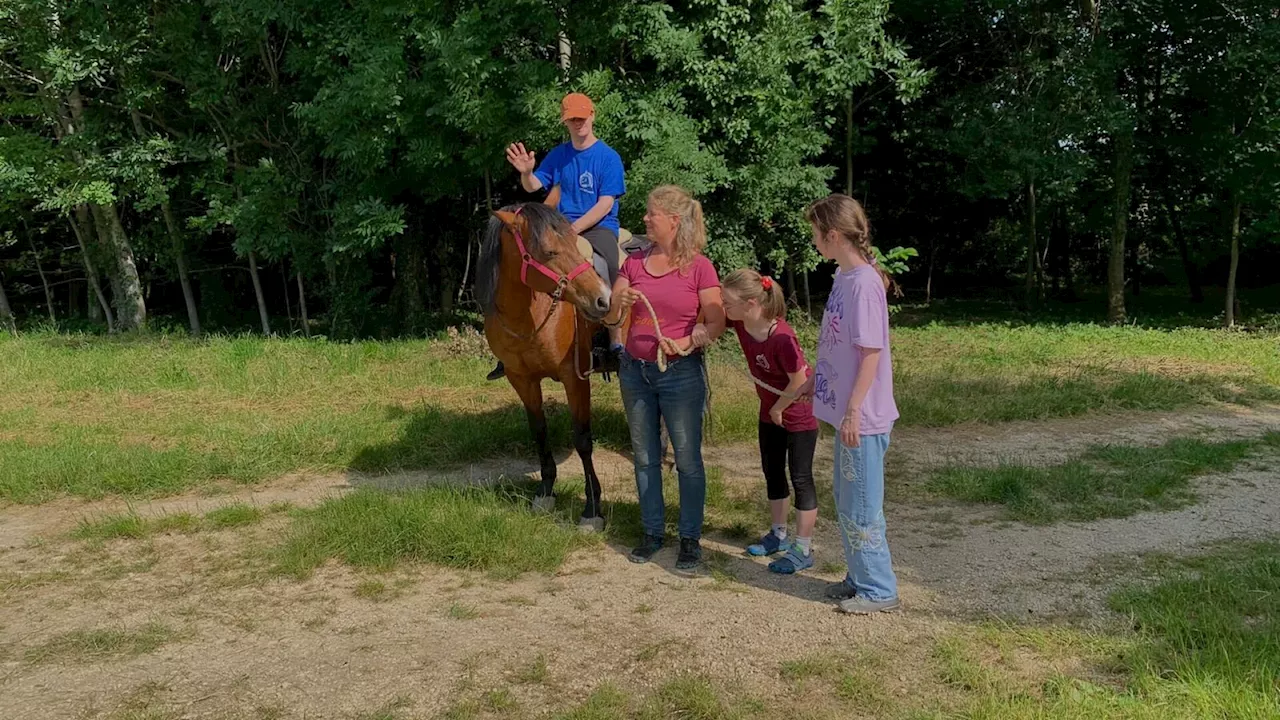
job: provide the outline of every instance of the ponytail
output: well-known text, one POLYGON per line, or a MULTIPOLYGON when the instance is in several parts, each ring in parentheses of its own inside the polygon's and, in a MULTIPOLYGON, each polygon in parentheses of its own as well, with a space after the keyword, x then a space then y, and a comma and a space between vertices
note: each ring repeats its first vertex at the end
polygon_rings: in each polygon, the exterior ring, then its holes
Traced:
POLYGON ((770 277, 762 275, 753 269, 740 269, 729 274, 721 283, 724 288, 743 300, 754 300, 761 306, 763 315, 766 319, 773 320, 785 318, 786 308, 785 296, 779 284, 770 277))

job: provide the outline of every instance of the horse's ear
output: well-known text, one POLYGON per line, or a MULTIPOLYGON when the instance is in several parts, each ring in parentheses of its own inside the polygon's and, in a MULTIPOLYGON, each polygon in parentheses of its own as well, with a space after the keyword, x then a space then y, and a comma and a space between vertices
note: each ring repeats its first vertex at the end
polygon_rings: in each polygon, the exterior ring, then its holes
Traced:
POLYGON ((515 213, 503 210, 493 211, 492 215, 509 227, 518 227, 518 218, 515 213))

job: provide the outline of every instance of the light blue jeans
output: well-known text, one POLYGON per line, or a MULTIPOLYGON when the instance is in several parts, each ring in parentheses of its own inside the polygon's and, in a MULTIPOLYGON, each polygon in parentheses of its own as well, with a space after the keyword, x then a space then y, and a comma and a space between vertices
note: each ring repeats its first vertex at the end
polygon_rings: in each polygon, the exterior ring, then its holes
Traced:
POLYGON ((706 491, 706 478, 701 449, 706 384, 703 355, 699 354, 671 359, 665 372, 660 372, 656 364, 624 355, 621 361, 619 379, 623 405, 632 438, 636 482, 643 529, 646 534, 661 537, 665 534, 665 507, 663 493, 660 417, 665 422, 674 451, 678 475, 680 511, 678 529, 680 538, 699 539, 703 528, 706 491))
POLYGON ((884 458, 890 442, 890 434, 862 435, 859 448, 844 447, 836 431, 833 492, 848 571, 845 581, 860 596, 873 601, 883 601, 897 598, 898 590, 886 536, 886 522, 883 510, 884 498, 884 458))

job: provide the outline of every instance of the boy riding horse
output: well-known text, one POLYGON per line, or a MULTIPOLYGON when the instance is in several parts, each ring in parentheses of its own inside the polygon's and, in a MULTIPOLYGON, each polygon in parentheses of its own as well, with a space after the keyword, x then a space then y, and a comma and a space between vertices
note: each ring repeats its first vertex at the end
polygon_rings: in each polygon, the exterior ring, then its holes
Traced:
MULTIPOLYGON (((570 220, 574 231, 588 241, 594 250, 597 271, 612 287, 619 270, 619 228, 617 200, 625 193, 623 162, 617 152, 595 136, 593 125, 595 112, 593 103, 585 94, 573 93, 562 98, 561 118, 569 133, 571 140, 554 148, 535 169, 535 156, 520 143, 514 143, 506 149, 507 160, 520 174, 521 185, 527 193, 543 189, 560 191, 556 209, 570 220)), ((621 349, 616 330, 611 330, 603 370, 615 370, 621 349)), ((501 361, 488 376, 489 380, 501 379, 506 372, 501 361)))

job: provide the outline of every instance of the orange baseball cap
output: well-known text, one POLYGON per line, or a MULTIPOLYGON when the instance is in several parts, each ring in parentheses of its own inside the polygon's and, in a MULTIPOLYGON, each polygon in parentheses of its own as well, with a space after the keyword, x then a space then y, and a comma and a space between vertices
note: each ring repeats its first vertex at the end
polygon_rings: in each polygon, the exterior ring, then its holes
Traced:
POLYGON ((572 93, 565 96, 562 101, 562 120, 577 119, 586 119, 590 117, 594 114, 594 107, 593 103, 589 97, 580 93, 572 93))

